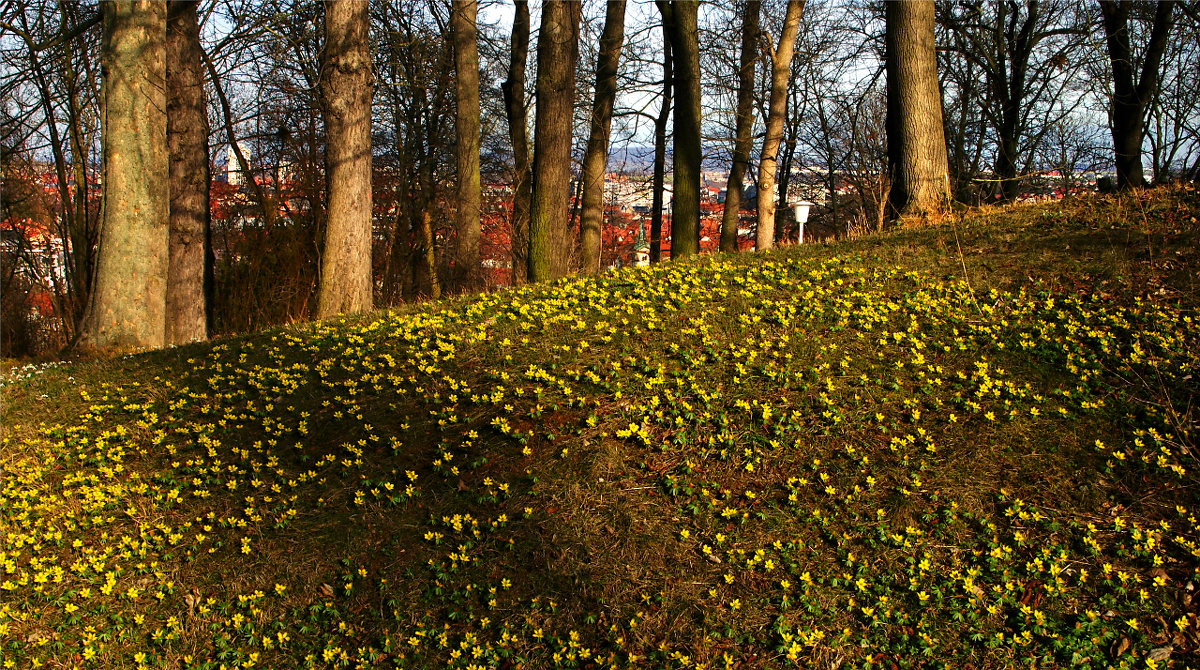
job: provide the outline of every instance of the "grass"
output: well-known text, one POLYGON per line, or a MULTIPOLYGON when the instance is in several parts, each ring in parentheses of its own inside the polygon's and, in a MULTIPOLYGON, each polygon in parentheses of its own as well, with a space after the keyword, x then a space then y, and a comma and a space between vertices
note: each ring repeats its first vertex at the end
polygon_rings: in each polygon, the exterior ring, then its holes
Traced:
POLYGON ((1180 190, 970 212, 955 221, 846 242, 634 269, 109 360, 9 372, 4 387, 0 648, 4 667, 188 668, 851 667, 1183 667, 1197 664, 1200 552, 1197 514, 1197 193, 1180 190))

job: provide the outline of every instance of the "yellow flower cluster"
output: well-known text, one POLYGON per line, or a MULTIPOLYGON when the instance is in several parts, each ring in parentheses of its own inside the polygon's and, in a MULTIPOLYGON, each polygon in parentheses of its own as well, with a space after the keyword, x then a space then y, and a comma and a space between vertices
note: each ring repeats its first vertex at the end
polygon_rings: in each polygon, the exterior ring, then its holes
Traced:
POLYGON ((718 257, 508 290, 400 311, 295 327, 139 360, 148 371, 176 357, 170 372, 85 385, 79 416, 7 431, 0 510, 0 648, 11 667, 622 667, 687 668, 809 666, 837 652, 857 666, 933 656, 948 664, 1063 665, 1123 653, 1141 659, 1168 640, 1182 650, 1200 637, 1184 591, 1200 573, 1200 528, 1193 510, 1195 436, 1186 420, 1200 349, 1192 315, 1161 303, 1015 290, 976 291, 966 282, 852 256, 798 253, 760 258, 718 257))

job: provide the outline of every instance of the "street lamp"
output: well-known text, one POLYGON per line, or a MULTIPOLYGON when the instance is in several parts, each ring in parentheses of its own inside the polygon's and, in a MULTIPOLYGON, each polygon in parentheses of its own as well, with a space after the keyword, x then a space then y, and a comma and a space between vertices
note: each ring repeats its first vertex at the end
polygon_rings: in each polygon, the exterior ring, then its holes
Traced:
POLYGON ((798 201, 793 204, 793 209, 798 228, 798 243, 804 243, 804 224, 807 222, 810 210, 814 203, 807 201, 798 201))

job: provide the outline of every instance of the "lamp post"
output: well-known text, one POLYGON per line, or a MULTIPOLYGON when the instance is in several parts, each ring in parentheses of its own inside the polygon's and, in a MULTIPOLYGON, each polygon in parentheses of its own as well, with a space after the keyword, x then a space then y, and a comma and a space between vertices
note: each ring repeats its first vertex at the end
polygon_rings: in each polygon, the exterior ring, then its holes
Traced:
POLYGON ((804 224, 807 222, 810 210, 814 203, 807 201, 798 201, 793 204, 793 209, 798 228, 798 243, 804 243, 804 224))

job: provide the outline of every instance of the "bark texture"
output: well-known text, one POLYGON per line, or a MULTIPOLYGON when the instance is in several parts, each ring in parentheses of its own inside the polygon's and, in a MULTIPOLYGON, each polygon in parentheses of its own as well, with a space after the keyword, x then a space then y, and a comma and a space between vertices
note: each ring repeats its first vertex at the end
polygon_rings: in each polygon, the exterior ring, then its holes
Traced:
POLYGON ((699 250, 701 158, 701 112, 698 28, 698 0, 656 0, 673 51, 675 108, 674 115, 672 221, 671 258, 680 258, 696 254, 699 250))
POLYGON ((530 20, 528 0, 516 0, 514 19, 511 36, 510 64, 508 77, 502 86, 511 143, 514 157, 513 198, 510 238, 512 253, 512 284, 517 285, 524 283, 527 275, 529 240, 529 223, 532 181, 527 128, 527 110, 525 98, 527 57, 529 48, 530 20))
POLYGON ((480 118, 479 64, 476 29, 477 0, 457 0, 452 2, 450 20, 455 62, 456 86, 455 158, 457 170, 455 270, 455 283, 459 289, 477 288, 481 283, 480 239, 481 235, 480 118))
POLYGON ((103 21, 102 51, 104 132, 103 137, 104 178, 103 183, 104 208, 93 297, 78 346, 88 351, 110 352, 160 347, 165 343, 165 303, 168 256, 169 188, 165 176, 168 172, 165 72, 166 11, 164 0, 118 0, 102 3, 103 21))
POLYGON ((538 40, 538 68, 536 90, 537 106, 530 227, 530 248, 528 260, 528 278, 531 283, 563 277, 568 272, 569 258, 567 228, 570 175, 571 135, 581 4, 577 2, 548 2, 543 6, 541 28, 538 40))
POLYGON ((620 54, 623 41, 626 0, 608 0, 596 69, 596 82, 589 138, 582 168, 583 188, 580 231, 581 265, 585 273, 599 273, 601 260, 601 231, 604 213, 604 182, 609 144, 612 113, 617 89, 617 78, 620 54))
POLYGON ((175 344, 208 339, 205 276, 209 237, 209 191, 208 124, 197 10, 198 0, 169 2, 167 13, 166 52, 167 138, 169 157, 170 202, 169 211, 169 257, 166 292, 166 343, 175 344))
POLYGON ((327 218, 321 262, 317 317, 324 318, 338 314, 368 311, 372 306, 372 232, 371 145, 370 120, 372 89, 371 61, 368 38, 368 3, 355 0, 325 0, 325 43, 320 82, 322 109, 326 131, 327 218))
POLYGON ((1173 23, 1175 2, 1165 1, 1156 3, 1153 25, 1142 61, 1141 76, 1135 79, 1134 60, 1128 26, 1130 12, 1134 3, 1130 0, 1100 0, 1107 47, 1112 69, 1113 83, 1111 130, 1114 144, 1118 188, 1123 190, 1146 186, 1142 162, 1142 147, 1146 109, 1158 86, 1162 58, 1173 23))
POLYGON ((737 231, 745 174, 750 158, 753 138, 755 66, 757 59, 757 44, 760 31, 759 22, 761 4, 760 0, 748 0, 745 4, 743 18, 734 146, 731 168, 727 182, 724 209, 721 226, 720 251, 731 252, 738 250, 737 231))
POLYGON ((887 88, 887 137, 889 170, 892 179, 890 203, 895 214, 922 214, 940 210, 949 199, 949 180, 940 91, 937 76, 934 37, 935 8, 933 0, 916 0, 909 2, 885 2, 886 33, 885 37, 887 88))
POLYGON ((757 205, 756 250, 772 249, 775 239, 776 181, 779 147, 783 137, 788 88, 795 42, 804 5, 803 0, 788 0, 785 19, 779 42, 772 54, 772 70, 770 98, 766 123, 766 134, 760 160, 757 195, 757 205))

